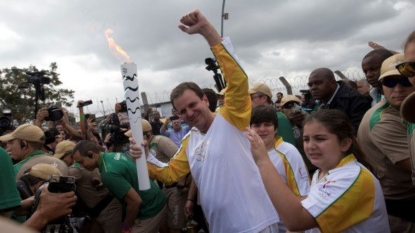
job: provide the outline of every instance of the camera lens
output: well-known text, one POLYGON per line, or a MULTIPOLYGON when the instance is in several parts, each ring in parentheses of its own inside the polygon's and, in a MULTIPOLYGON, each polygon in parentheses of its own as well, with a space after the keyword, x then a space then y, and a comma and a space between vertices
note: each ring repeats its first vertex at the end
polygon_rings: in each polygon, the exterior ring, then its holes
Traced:
POLYGON ((61 110, 55 106, 52 106, 48 108, 48 111, 49 117, 45 118, 45 120, 50 121, 55 121, 60 120, 63 116, 64 115, 62 111, 63 110, 61 110))
POLYGON ((11 125, 9 124, 11 123, 9 118, 7 117, 1 117, 0 120, 0 127, 5 128, 6 128, 11 125))
POLYGON ((60 134, 59 133, 55 128, 50 128, 52 129, 49 129, 44 132, 46 140, 45 138, 45 145, 55 142, 55 137, 60 134))

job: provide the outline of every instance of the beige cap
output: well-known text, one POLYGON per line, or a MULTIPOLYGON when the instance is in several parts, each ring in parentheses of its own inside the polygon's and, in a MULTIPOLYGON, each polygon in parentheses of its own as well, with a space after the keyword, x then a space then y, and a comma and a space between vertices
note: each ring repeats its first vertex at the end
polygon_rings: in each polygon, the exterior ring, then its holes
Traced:
POLYGON ((404 62, 404 55, 402 54, 396 54, 392 56, 383 61, 381 68, 381 70, 379 80, 383 79, 385 77, 398 75, 401 76, 400 72, 396 69, 396 65, 400 64, 404 62))
POLYGON ((1 141, 5 142, 10 140, 17 139, 33 142, 37 142, 43 144, 44 144, 45 140, 45 136, 43 131, 42 130, 42 129, 37 126, 30 124, 23 124, 16 128, 13 132, 0 137, 0 141, 1 141))
POLYGON ((249 91, 249 94, 256 94, 254 93, 260 92, 270 97, 271 99, 272 97, 272 93, 270 89, 266 84, 260 83, 257 83, 253 84, 253 85, 249 91))
POLYGON ((76 144, 74 142, 66 140, 59 142, 56 146, 55 151, 55 155, 54 153, 53 157, 60 159, 67 153, 72 152, 72 151, 76 144))
MULTIPOLYGON (((142 121, 142 128, 143 132, 145 132, 152 131, 152 127, 150 123, 146 120, 144 119, 140 120, 142 121)), ((128 137, 132 137, 132 132, 133 131, 129 130, 123 134, 128 137)))
POLYGON ((29 172, 25 174, 28 174, 34 177, 36 177, 46 181, 51 179, 50 178, 54 175, 59 176, 61 176, 61 174, 59 170, 55 167, 49 164, 45 164, 41 163, 42 164, 37 164, 31 168, 29 172))
POLYGON ((280 104, 282 105, 280 106, 284 106, 286 103, 291 102, 297 102, 295 103, 300 104, 301 102, 301 100, 294 95, 287 95, 283 97, 280 104))
POLYGON ((415 123, 415 113, 414 109, 415 105, 415 92, 413 93, 412 93, 408 96, 405 99, 402 104, 400 109, 401 115, 404 119, 411 123, 415 123))

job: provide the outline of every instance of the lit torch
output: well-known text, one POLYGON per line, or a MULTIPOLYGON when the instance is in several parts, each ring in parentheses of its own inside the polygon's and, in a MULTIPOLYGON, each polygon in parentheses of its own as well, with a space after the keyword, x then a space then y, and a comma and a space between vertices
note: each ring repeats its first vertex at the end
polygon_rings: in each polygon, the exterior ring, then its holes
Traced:
MULTIPOLYGON (((111 35, 114 32, 110 29, 105 30, 105 35, 108 41, 110 50, 116 57, 124 62, 121 66, 121 72, 123 81, 125 96, 127 107, 129 120, 133 137, 137 144, 140 146, 143 140, 143 135, 141 119, 141 112, 140 110, 141 104, 139 96, 139 88, 137 76, 137 65, 130 61, 129 57, 125 51, 119 46, 115 42, 111 35)), ((136 163, 139 187, 140 190, 146 190, 150 189, 150 185, 149 181, 147 165, 145 156, 142 156, 138 159, 136 159, 136 163)), ((145 148, 142 148, 143 153, 145 148)))

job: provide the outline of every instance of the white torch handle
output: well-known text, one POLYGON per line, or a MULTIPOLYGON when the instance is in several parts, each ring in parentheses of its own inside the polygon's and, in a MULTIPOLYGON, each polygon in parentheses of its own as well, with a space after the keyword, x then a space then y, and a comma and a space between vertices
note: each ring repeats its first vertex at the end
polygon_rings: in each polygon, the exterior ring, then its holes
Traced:
MULTIPOLYGON (((137 76, 137 68, 136 64, 122 64, 121 69, 125 94, 126 104, 127 105, 129 121, 133 138, 139 146, 143 141, 143 133, 141 119, 141 113, 140 109, 141 105, 139 97, 139 88, 137 76)), ((146 190, 150 189, 150 184, 146 160, 146 156, 144 154, 144 149, 142 146, 143 155, 138 159, 136 159, 136 163, 138 179, 139 189, 142 190, 146 190)))

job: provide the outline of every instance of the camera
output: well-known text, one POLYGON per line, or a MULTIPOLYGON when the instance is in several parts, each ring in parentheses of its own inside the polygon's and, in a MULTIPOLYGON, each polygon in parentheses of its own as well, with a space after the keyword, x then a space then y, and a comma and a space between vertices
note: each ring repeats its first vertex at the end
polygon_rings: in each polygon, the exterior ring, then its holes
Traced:
MULTIPOLYGON (((80 230, 78 221, 81 221, 77 218, 73 218, 69 215, 66 216, 59 219, 49 223, 41 232, 53 232, 72 233, 79 232, 80 230)), ((75 182, 75 177, 71 176, 57 176, 53 175, 48 183, 48 191, 52 193, 64 193, 74 191, 74 193, 76 189, 75 182)), ((39 189, 36 190, 35 201, 33 210, 36 210, 39 203, 40 194, 45 186, 46 185, 42 185, 39 189)))
POLYGON ((74 193, 76 189, 75 182, 75 177, 71 176, 55 176, 55 175, 51 177, 48 188, 49 192, 56 193, 62 193, 74 191, 74 193))
POLYGON ((84 107, 92 104, 93 103, 92 100, 86 100, 88 101, 84 101, 77 106, 79 107, 84 107))
POLYGON ((177 120, 180 118, 177 116, 171 116, 169 117, 171 121, 177 120))
POLYGON ((50 84, 51 79, 47 77, 43 77, 47 74, 46 73, 45 71, 40 71, 38 72, 27 72, 25 73, 29 76, 28 81, 30 83, 36 85, 46 84, 50 84))
POLYGON ((14 128, 12 124, 11 111, 10 109, 7 109, 3 110, 3 115, 4 116, 0 117, 0 136, 4 134, 5 132, 9 130, 13 130, 14 128))
POLYGON ((127 112, 127 107, 125 99, 124 101, 123 101, 119 103, 117 103, 121 105, 121 110, 120 108, 119 112, 127 112))
POLYGON ((61 109, 54 105, 52 105, 47 109, 49 116, 44 118, 47 121, 57 121, 61 119, 64 115, 63 111, 61 109))
POLYGON ((55 142, 56 138, 56 136, 60 134, 58 130, 54 128, 51 128, 49 129, 44 132, 45 136, 45 143, 43 144, 47 145, 51 143, 55 142))
POLYGON ((206 58, 205 61, 206 66, 206 70, 211 71, 212 71, 216 74, 219 68, 219 67, 216 62, 217 61, 212 58, 206 58))
POLYGON ((124 144, 129 142, 129 141, 128 137, 124 135, 125 131, 122 131, 121 128, 123 128, 128 129, 130 125, 128 124, 130 123, 120 123, 118 116, 116 113, 112 113, 110 116, 109 120, 104 124, 103 124, 101 128, 103 138, 107 133, 111 133, 111 137, 109 140, 110 143, 115 144, 124 144))
POLYGON ((211 71, 213 71, 214 75, 213 77, 216 85, 217 91, 219 92, 226 87, 226 81, 225 83, 221 75, 221 74, 218 73, 218 69, 220 68, 217 63, 217 61, 212 58, 206 58, 205 61, 206 66, 206 70, 211 71))

